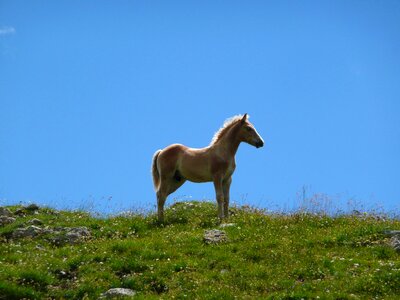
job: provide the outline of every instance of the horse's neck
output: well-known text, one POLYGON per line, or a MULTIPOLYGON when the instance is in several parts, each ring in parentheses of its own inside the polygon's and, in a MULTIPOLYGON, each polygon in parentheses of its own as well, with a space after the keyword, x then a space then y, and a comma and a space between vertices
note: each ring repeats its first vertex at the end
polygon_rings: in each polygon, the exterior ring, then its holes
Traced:
POLYGON ((229 157, 234 157, 237 151, 240 144, 240 141, 236 138, 237 132, 236 133, 233 127, 232 129, 223 136, 222 136, 220 141, 213 146, 217 148, 221 149, 224 154, 229 157))

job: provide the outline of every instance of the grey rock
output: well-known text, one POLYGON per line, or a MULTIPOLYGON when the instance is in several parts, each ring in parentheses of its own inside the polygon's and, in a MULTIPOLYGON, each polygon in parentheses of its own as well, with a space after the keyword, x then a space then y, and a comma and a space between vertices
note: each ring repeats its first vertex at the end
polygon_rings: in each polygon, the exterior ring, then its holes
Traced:
POLYGON ((12 217, 11 216, 13 215, 11 211, 7 208, 3 207, 0 207, 0 216, 12 217))
POLYGON ((25 228, 19 228, 15 230, 12 234, 12 237, 15 238, 21 238, 30 237, 32 238, 37 236, 43 234, 43 229, 39 227, 32 225, 29 226, 25 228))
POLYGON ((83 237, 89 237, 91 236, 91 232, 89 231, 87 227, 76 227, 72 228, 66 228, 67 230, 67 234, 75 234, 79 235, 83 237))
POLYGON ((384 234, 390 236, 400 236, 400 230, 387 230, 383 231, 384 234))
POLYGON ((137 293, 133 290, 124 288, 113 288, 111 289, 110 289, 101 295, 99 299, 118 299, 127 297, 131 297, 135 295, 137 293))
POLYGON ((75 244, 79 243, 83 241, 83 237, 76 233, 70 232, 65 234, 64 239, 65 242, 72 245, 75 244))
POLYGON ((46 249, 46 248, 39 244, 37 245, 36 245, 35 249, 41 251, 45 251, 46 249))
POLYGON ((207 244, 217 244, 222 242, 226 242, 228 239, 225 231, 214 229, 210 230, 206 230, 203 237, 203 241, 207 244))
POLYGON ((80 243, 91 237, 91 232, 85 227, 66 228, 62 228, 58 227, 59 228, 54 228, 53 232, 54 236, 50 237, 49 240, 52 243, 58 246, 62 246, 63 245, 68 244, 72 245, 80 243))
POLYGON ((390 243, 393 248, 398 252, 400 252, 400 237, 398 236, 393 236, 391 239, 390 243))
POLYGON ((391 237, 390 241, 389 243, 391 247, 393 247, 396 251, 400 253, 400 230, 384 230, 383 233, 384 234, 391 237))
POLYGON ((29 221, 28 224, 37 225, 42 225, 43 223, 41 220, 37 219, 33 219, 29 221))
POLYGON ((31 204, 27 206, 26 205, 25 210, 32 212, 36 211, 40 209, 38 205, 34 204, 31 204))
POLYGON ((3 226, 7 224, 10 224, 16 221, 16 219, 12 217, 4 216, 0 216, 0 226, 3 226))
MULTIPOLYGON (((43 222, 37 219, 33 219, 27 223, 32 224, 27 227, 17 228, 12 232, 11 237, 15 239, 26 238, 33 238, 44 235, 46 240, 56 245, 60 246, 68 244, 72 245, 80 243, 86 240, 91 237, 91 231, 86 227, 67 227, 43 228, 36 226, 42 224, 43 222)), ((1 224, 1 218, 0 221, 1 224)))
POLYGON ((14 215, 21 216, 25 216, 26 213, 24 209, 22 208, 17 209, 14 213, 14 215))
POLYGON ((89 230, 85 227, 77 227, 75 228, 71 228, 67 229, 65 236, 66 239, 68 244, 74 244, 79 243, 92 236, 89 230))

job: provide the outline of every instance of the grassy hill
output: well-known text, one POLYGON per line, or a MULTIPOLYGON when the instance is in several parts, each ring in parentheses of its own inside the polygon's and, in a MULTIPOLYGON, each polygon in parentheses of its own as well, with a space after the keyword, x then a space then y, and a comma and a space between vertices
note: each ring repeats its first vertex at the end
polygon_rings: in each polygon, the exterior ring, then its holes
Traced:
POLYGON ((333 217, 298 212, 290 215, 270 214, 247 208, 233 208, 229 222, 234 224, 221 229, 216 216, 215 204, 202 202, 186 202, 173 205, 166 212, 166 225, 158 225, 154 215, 144 216, 137 214, 100 219, 83 212, 57 211, 45 208, 37 210, 23 210, 19 207, 8 207, 13 214, 17 211, 14 222, 0 227, 0 299, 47 299, 96 299, 104 292, 113 287, 129 288, 137 292, 135 297, 139 299, 252 299, 256 298, 287 299, 370 299, 374 298, 397 299, 400 294, 400 255, 389 244, 389 239, 381 231, 389 229, 400 229, 400 221, 366 214, 348 215, 333 217), (54 232, 65 232, 65 228, 84 227, 90 231, 90 235, 72 243, 60 243, 54 232), (207 244, 202 240, 206 229, 220 229, 226 232, 229 241, 218 244, 207 244), (35 224, 43 231, 33 237, 20 237, 13 232, 29 226, 31 219, 38 219, 35 224))

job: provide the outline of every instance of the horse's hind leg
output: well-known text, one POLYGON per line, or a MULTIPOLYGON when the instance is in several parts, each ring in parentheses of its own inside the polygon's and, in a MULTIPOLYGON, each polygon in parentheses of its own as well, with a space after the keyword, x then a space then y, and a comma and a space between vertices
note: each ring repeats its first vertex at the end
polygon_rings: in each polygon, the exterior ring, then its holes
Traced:
POLYGON ((186 180, 180 177, 181 178, 176 178, 176 176, 168 178, 161 178, 161 180, 159 188, 157 192, 158 219, 160 223, 164 222, 164 205, 168 195, 172 193, 178 189, 186 180))
POLYGON ((167 196, 167 195, 164 190, 159 189, 157 192, 157 204, 158 220, 160 223, 164 222, 164 206, 167 196))
POLYGON ((164 205, 168 195, 169 195, 168 188, 169 190, 169 180, 163 176, 162 175, 160 182, 159 188, 157 192, 157 203, 158 221, 161 223, 165 222, 164 221, 164 205))

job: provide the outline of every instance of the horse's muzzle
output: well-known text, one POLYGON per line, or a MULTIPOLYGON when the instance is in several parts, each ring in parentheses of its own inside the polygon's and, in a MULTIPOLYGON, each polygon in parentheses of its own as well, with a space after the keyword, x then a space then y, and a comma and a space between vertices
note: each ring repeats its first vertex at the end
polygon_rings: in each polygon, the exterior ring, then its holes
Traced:
POLYGON ((264 142, 262 141, 258 141, 260 142, 257 142, 255 146, 257 147, 255 148, 259 148, 264 146, 264 142))

